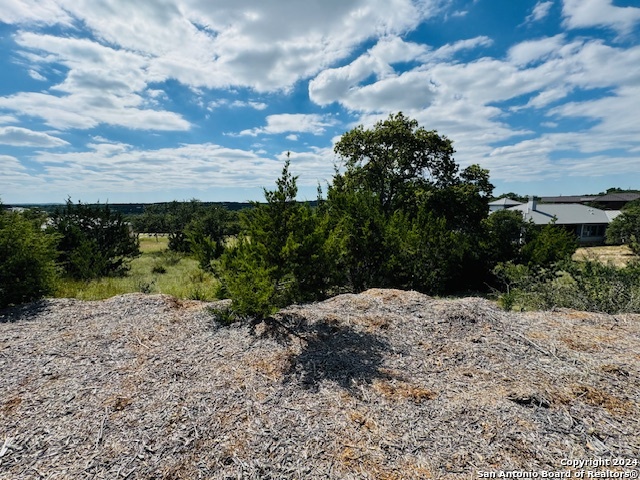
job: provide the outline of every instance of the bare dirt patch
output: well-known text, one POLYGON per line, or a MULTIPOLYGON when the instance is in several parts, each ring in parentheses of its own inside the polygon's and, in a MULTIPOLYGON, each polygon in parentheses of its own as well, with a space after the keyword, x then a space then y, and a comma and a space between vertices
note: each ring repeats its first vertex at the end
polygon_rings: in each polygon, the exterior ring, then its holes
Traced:
POLYGON ((180 302, 168 296, 132 294, 97 302, 55 299, 0 313, 0 478, 219 479, 235 478, 378 479, 475 478, 478 470, 560 471, 564 459, 640 458, 640 315, 613 316, 571 311, 506 313, 484 299, 438 300, 414 292, 371 290, 358 295, 342 295, 317 304, 286 308, 280 319, 300 334, 238 325, 223 328, 214 323, 205 303, 180 302))

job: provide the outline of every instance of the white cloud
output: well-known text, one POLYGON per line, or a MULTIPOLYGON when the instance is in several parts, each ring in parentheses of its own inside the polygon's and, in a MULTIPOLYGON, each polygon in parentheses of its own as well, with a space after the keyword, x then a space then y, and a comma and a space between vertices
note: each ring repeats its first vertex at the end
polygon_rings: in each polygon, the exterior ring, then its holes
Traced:
POLYGON ((24 147, 36 147, 45 148, 58 147, 68 145, 68 142, 61 139, 42 132, 37 132, 24 128, 12 126, 0 127, 0 144, 24 147))
POLYGON ((453 43, 444 45, 431 54, 426 58, 430 61, 436 61, 449 60, 454 57, 455 54, 461 51, 479 48, 480 47, 492 46, 493 42, 489 37, 484 36, 474 37, 474 38, 457 41, 453 43))
POLYGON ((453 17, 464 17, 468 15, 469 11, 467 10, 458 10, 460 11, 455 11, 450 15, 453 17))
POLYGON ((16 194, 26 190, 35 191, 46 191, 46 182, 42 179, 32 177, 26 168, 17 158, 7 155, 0 155, 0 201, 5 201, 16 194), (25 189, 25 185, 28 185, 29 189, 25 189))
MULTIPOLYGON (((615 48, 598 41, 582 40, 567 42, 564 35, 524 42, 511 48, 505 60, 486 58, 467 63, 437 62, 435 52, 428 52, 419 58, 423 63, 412 70, 397 76, 377 73, 385 70, 367 52, 347 66, 325 71, 310 83, 310 98, 323 105, 334 101, 359 114, 361 123, 367 126, 395 111, 402 110, 427 127, 436 129, 454 140, 460 164, 479 163, 491 170, 495 178, 505 180, 528 180, 563 175, 554 159, 564 150, 590 155, 616 148, 632 151, 640 146, 635 119, 640 108, 640 71, 640 47, 615 48), (555 107, 547 113, 551 121, 581 116, 598 122, 596 126, 577 133, 556 133, 533 138, 534 132, 525 128, 512 127, 509 123, 511 113, 535 108, 539 110, 554 103, 555 107), (598 100, 562 103, 573 92, 603 88, 613 90, 610 95, 598 100), (496 148, 491 145, 508 142, 512 146, 496 148), (501 106, 501 102, 509 102, 512 106, 501 106)), ((567 123, 554 123, 559 130, 567 123)), ((619 155, 619 164, 626 164, 619 155)))
POLYGON ((446 45, 435 51, 429 51, 427 46, 409 43, 397 38, 383 38, 375 46, 346 66, 324 70, 309 83, 309 96, 318 105, 327 105, 333 102, 339 102, 351 110, 368 110, 382 111, 426 107, 431 101, 434 87, 429 73, 416 69, 399 74, 393 68, 393 63, 414 61, 429 65, 446 58, 450 58, 460 51, 490 45, 492 41, 486 37, 477 37, 446 45), (368 85, 360 84, 375 75, 376 81, 368 85))
POLYGON ((5 0, 0 11, 0 22, 11 24, 14 23, 33 22, 43 25, 53 25, 57 24, 70 25, 72 21, 71 16, 57 2, 48 0, 5 0))
POLYGON ((261 111, 261 110, 265 110, 268 106, 265 102, 251 101, 247 101, 224 99, 225 98, 217 100, 208 103, 207 109, 211 111, 217 108, 223 107, 238 108, 249 108, 261 111))
POLYGON ((259 134, 280 134, 289 132, 310 133, 316 135, 324 133, 325 129, 336 124, 335 120, 316 114, 280 114, 267 116, 267 126, 242 131, 239 135, 246 135, 255 136, 259 134))
POLYGON ((615 94, 598 99, 580 102, 571 102, 553 109, 549 114, 560 117, 580 117, 592 119, 599 123, 591 128, 583 140, 576 147, 583 151, 603 151, 609 149, 629 149, 640 145, 640 138, 638 138, 637 113, 640 109, 640 86, 630 86, 618 88, 615 94))
POLYGON ((525 106, 515 108, 514 111, 529 107, 538 108, 543 108, 554 102, 565 98, 571 91, 570 87, 566 86, 560 86, 556 88, 550 88, 542 91, 530 99, 525 106))
POLYGON ((18 121, 19 120, 15 117, 10 115, 0 115, 0 125, 10 123, 17 123, 18 121))
POLYGON ((535 40, 525 41, 515 45, 509 49, 508 56, 509 60, 517 65, 523 66, 533 62, 544 60, 554 56, 558 56, 559 52, 565 41, 565 36, 562 34, 535 40))
MULTIPOLYGON (((155 2, 131 2, 127 0, 105 0, 97 3, 87 0, 42 0, 38 2, 7 0, 0 17, 3 21, 26 27, 14 36, 22 56, 29 62, 66 72, 64 79, 46 92, 26 92, 0 98, 0 107, 40 118, 55 128, 90 128, 104 124, 140 129, 185 130, 191 125, 178 114, 158 109, 161 98, 150 85, 173 79, 192 89, 247 87, 259 92, 288 90, 299 79, 311 76, 348 55, 365 40, 381 36, 391 38, 408 31, 437 11, 438 0, 334 0, 312 3, 283 0, 266 3, 255 0, 232 4, 223 1, 185 0, 159 0, 155 2), (36 33, 28 30, 35 23, 73 27, 79 35, 88 28, 92 39, 72 36, 36 33)), ((422 48, 414 44, 404 44, 396 39, 378 50, 382 57, 394 56, 398 62, 420 53, 422 48)), ((228 106, 264 110, 267 104, 257 101, 235 101, 228 106)), ((29 70, 32 77, 40 79, 38 70, 35 66, 29 70)))
POLYGON ((0 155, 0 173, 2 173, 2 176, 7 175, 13 173, 26 171, 26 168, 22 165, 18 159, 12 156, 4 155, 0 155))
POLYGON ((34 69, 30 69, 29 72, 28 71, 30 77, 36 80, 41 81, 46 81, 46 77, 45 77, 34 69))
MULTIPOLYGON (((365 125, 400 110, 455 140, 460 163, 485 162, 497 178, 515 178, 528 168, 527 177, 559 174, 560 168, 579 169, 568 161, 555 164, 564 148, 600 157, 605 149, 626 148, 629 153, 640 149, 634 130, 640 98, 640 46, 623 48, 619 37, 615 47, 582 36, 582 31, 529 40, 512 46, 504 58, 480 57, 493 40, 483 35, 435 48, 405 40, 405 34, 438 11, 438 6, 452 3, 435 0, 328 0, 320 3, 289 0, 227 2, 222 0, 157 0, 152 2, 69 0, 6 0, 0 12, 0 22, 16 25, 15 39, 20 68, 34 79, 57 82, 46 89, 0 97, 0 125, 18 125, 23 116, 37 117, 56 129, 90 129, 104 124, 134 129, 182 131, 192 128, 188 119, 167 109, 175 82, 187 87, 202 110, 218 108, 266 110, 268 100, 299 86, 299 80, 313 78, 308 87, 311 100, 322 107, 336 102, 365 125), (548 116, 544 124, 555 127, 553 134, 535 136, 527 127, 511 122, 513 118, 525 119, 529 113, 548 116), (574 133, 562 133, 575 118, 587 118, 592 126, 574 133), (370 43, 374 46, 345 65, 359 46, 370 43), (208 89, 225 89, 219 100, 209 103, 208 89), (588 98, 595 91, 599 100, 566 101, 578 92, 588 98), (476 60, 467 63, 459 53, 477 49, 476 60), (513 148, 493 147, 508 142, 513 148), (46 24, 62 28, 43 29, 46 24)), ((269 185, 282 168, 280 162, 263 158, 264 150, 240 151, 209 144, 150 151, 95 138, 86 152, 37 158, 49 171, 38 178, 61 188, 87 178, 87 188, 106 188, 110 180, 127 189, 148 170, 154 186, 165 189, 159 165, 169 165, 168 170, 183 187, 206 185, 197 172, 244 186, 260 180, 269 185), (243 175, 255 167, 257 176, 243 175)), ((640 8, 614 6, 611 0, 563 0, 564 26, 571 29, 599 26, 611 28, 622 35, 630 33, 640 20, 640 8)), ((294 142, 304 134, 327 134, 337 117, 307 114, 267 116, 264 125, 242 131, 241 135, 282 135, 294 142)), ((296 152, 302 170, 313 177, 331 155, 329 151, 296 152)), ((24 145, 56 146, 56 132, 41 133, 26 129, 22 133, 24 145)), ((554 1, 537 1, 526 21, 535 22, 548 18, 554 1)), ((32 174, 32 170, 19 170, 13 160, 15 175, 32 174)), ((16 132, 4 128, 5 138, 17 139, 16 132)), ((621 154, 616 156, 621 168, 628 164, 621 154)))
POLYGON ((553 1, 540 1, 535 5, 531 14, 526 18, 525 22, 536 22, 541 20, 547 17, 553 4, 553 1))
MULTIPOLYGON (((383 35, 398 35, 410 30, 437 11, 438 0, 330 0, 314 3, 282 0, 265 3, 257 0, 232 3, 220 1, 188 0, 145 2, 131 2, 127 0, 105 0, 97 3, 87 0, 41 0, 41 7, 28 14, 5 14, 6 23, 40 21, 50 24, 74 22, 88 28, 100 43, 140 54, 148 63, 147 73, 152 80, 175 79, 191 87, 226 88, 232 86, 248 87, 260 91, 274 91, 288 88, 301 78, 310 76, 352 52, 363 41, 383 35), (65 15, 53 15, 52 10, 65 15)), ((9 0, 10 11, 24 10, 16 0, 9 0)), ((43 49, 52 39, 43 37, 43 49)))
MULTIPOLYGON (((271 188, 280 174, 286 152, 282 152, 277 158, 267 158, 256 152, 227 148, 213 144, 185 144, 177 147, 152 150, 139 149, 128 145, 97 141, 86 151, 66 153, 39 153, 31 160, 42 165, 42 171, 28 170, 14 157, 0 156, 0 194, 23 199, 25 184, 34 185, 47 192, 48 198, 63 200, 70 194, 85 201, 94 201, 115 194, 119 198, 125 198, 130 194, 142 195, 146 192, 161 191, 166 192, 187 191, 196 197, 213 189, 223 189, 231 185, 238 189, 260 186, 271 188)), ((299 176, 298 185, 313 187, 329 178, 333 175, 332 153, 330 149, 313 149, 307 152, 290 151, 292 173, 299 176)), ((29 198, 33 201, 33 193, 29 198)))
POLYGON ((266 109, 268 105, 264 102, 250 101, 242 101, 236 100, 231 103, 231 106, 237 108, 251 108, 257 110, 262 110, 266 109))
POLYGON ((564 22, 565 26, 572 29, 593 27, 598 26, 611 28, 622 34, 629 33, 640 20, 640 8, 631 6, 623 7, 614 6, 611 0, 564 0, 563 10, 564 22))
POLYGON ((390 66, 396 63, 413 61, 422 57, 428 52, 429 48, 425 45, 403 41, 400 37, 394 36, 392 37, 386 37, 379 40, 376 45, 369 50, 369 56, 377 61, 382 65, 386 65, 381 70, 387 70, 387 65, 390 66))
POLYGON ((189 130, 190 124, 179 115, 172 112, 138 108, 144 100, 140 96, 134 94, 123 96, 108 95, 100 96, 88 94, 75 94, 60 97, 42 93, 26 92, 7 97, 0 97, 0 108, 10 109, 19 112, 23 115, 28 115, 44 119, 48 125, 60 129, 86 129, 95 127, 101 124, 116 125, 138 130, 189 130))
MULTIPOLYGON (((81 129, 91 128, 103 124, 107 124, 145 130, 187 130, 191 125, 179 115, 172 112, 144 108, 145 99, 138 93, 143 93, 147 84, 145 69, 149 61, 142 55, 106 47, 87 39, 66 38, 23 32, 16 36, 16 43, 26 50, 31 60, 39 63, 61 65, 69 69, 63 82, 52 87, 51 91, 58 93, 24 92, 6 97, 0 97, 0 107, 43 119, 47 124, 60 129, 76 128, 81 129)), ((152 91, 145 93, 152 98, 159 98, 152 91)))

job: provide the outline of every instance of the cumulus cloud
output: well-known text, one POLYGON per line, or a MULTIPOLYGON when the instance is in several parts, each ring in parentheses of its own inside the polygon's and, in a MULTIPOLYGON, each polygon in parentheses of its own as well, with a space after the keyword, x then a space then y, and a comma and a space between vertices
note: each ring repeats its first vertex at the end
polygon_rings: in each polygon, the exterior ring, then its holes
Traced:
POLYGON ((0 125, 10 123, 17 123, 18 121, 16 117, 9 115, 0 115, 0 125))
POLYGON ((89 94, 78 93, 61 97, 49 94, 30 92, 26 92, 6 97, 0 97, 0 107, 20 112, 21 114, 41 118, 50 126, 60 129, 88 129, 103 124, 115 125, 130 128, 136 130, 186 130, 190 128, 190 124, 181 115, 171 112, 139 108, 143 101, 140 96, 133 94, 120 96, 110 95, 97 96, 89 94))
POLYGON ((267 126, 242 131, 239 135, 245 135, 256 136, 260 134, 279 134, 291 132, 308 133, 319 135, 325 132, 325 129, 336 124, 335 120, 316 114, 279 114, 266 117, 267 126))
POLYGON ((564 24, 571 29, 595 27, 607 27, 613 29, 622 34, 628 33, 633 29, 636 24, 640 23, 640 8, 628 6, 626 7, 620 7, 613 5, 612 0, 564 0, 563 8, 564 24))
POLYGON ((72 24, 72 18, 63 7, 54 1, 46 0, 9 0, 4 2, 0 11, 0 21, 9 24, 15 23, 32 22, 42 25, 53 25, 57 24, 68 25, 72 24))
MULTIPOLYGON (((29 62, 66 72, 64 79, 46 92, 21 93, 0 99, 0 107, 44 119, 46 123, 57 128, 90 128, 103 124, 142 129, 185 130, 191 125, 178 114, 159 109, 161 99, 150 85, 175 80, 194 90, 202 88, 216 89, 249 88, 259 92, 286 91, 302 78, 311 76, 348 55, 363 42, 379 36, 393 37, 408 31, 437 11, 438 0, 331 0, 309 4, 292 0, 280 0, 266 3, 254 0, 238 3, 196 0, 161 0, 154 2, 132 2, 125 0, 107 0, 97 3, 87 0, 7 0, 0 15, 0 21, 26 27, 14 36, 21 55, 29 62), (28 29, 34 23, 72 28, 73 35, 45 33, 28 29), (87 38, 77 38, 87 31, 87 38)), ((238 101, 229 103, 230 107, 266 108, 265 102, 238 101)), ((399 60, 403 54, 394 51, 406 46, 389 43, 381 56, 395 55, 399 60)), ((33 78, 44 79, 35 67, 29 71, 33 78)), ((408 49, 420 49, 414 45, 408 49)))
MULTIPOLYGON (((143 94, 147 84, 145 69, 149 61, 142 55, 105 46, 88 39, 68 38, 21 31, 15 38, 17 44, 28 52, 27 56, 31 61, 43 64, 61 65, 69 70, 62 82, 54 86, 47 92, 23 92, 0 98, 0 107, 27 115, 43 119, 48 125, 61 129, 75 128, 84 129, 95 127, 101 124, 115 125, 134 129, 151 130, 187 130, 191 125, 178 114, 167 111, 145 108, 143 94)), ((154 98, 158 98, 153 91, 145 93, 154 98)))
POLYGON ((397 38, 384 38, 368 51, 347 65, 324 70, 309 83, 309 96, 318 105, 326 105, 338 101, 351 110, 372 110, 383 111, 425 107, 431 103, 435 86, 431 80, 431 75, 426 70, 428 65, 450 58, 460 51, 490 45, 492 41, 486 37, 477 37, 446 45, 432 52, 427 46, 410 43, 397 38), (393 66, 396 62, 418 62, 423 67, 400 73, 396 72, 393 66), (362 84, 374 76, 375 80, 367 84, 362 84))
MULTIPOLYGON (((105 0, 97 4, 88 0, 43 0, 30 12, 17 0, 9 0, 3 19, 6 23, 44 22, 51 24, 72 22, 89 29, 100 43, 138 54, 146 60, 147 74, 156 81, 173 78, 191 87, 226 88, 233 86, 244 86, 260 91, 274 91, 288 88, 300 78, 316 74, 323 68, 348 55, 365 40, 383 35, 397 35, 408 31, 437 11, 438 2, 434 0, 413 1, 409 0, 330 0, 312 3, 289 0, 279 0, 266 3, 256 0, 232 3, 220 1, 186 0, 165 0, 153 2, 131 2, 124 0, 105 0)), ((42 36, 42 46, 56 42, 53 38, 42 36)), ((57 55, 54 45, 52 54, 57 55)))
POLYGON ((0 127, 0 144, 24 147, 36 147, 45 148, 58 147, 68 145, 68 142, 61 139, 42 132, 33 131, 25 128, 10 126, 6 127, 0 127))
POLYGON ((453 139, 462 164, 478 162, 490 169, 496 178, 513 181, 557 175, 559 171, 554 159, 565 149, 588 154, 618 148, 632 151, 640 146, 635 118, 640 107, 640 71, 634 66, 640 63, 640 47, 622 48, 611 47, 598 40, 568 40, 564 34, 551 37, 527 41, 513 46, 505 59, 484 57, 468 63, 456 62, 453 54, 450 61, 438 61, 434 51, 426 52, 415 59, 419 64, 412 70, 396 75, 385 73, 385 68, 368 52, 346 66, 325 71, 310 83, 310 98, 323 105, 336 101, 359 116, 359 123, 369 126, 394 111, 402 110, 430 128, 434 128, 453 139), (509 115, 529 109, 540 109, 556 104, 547 114, 550 126, 573 117, 584 117, 596 122, 595 126, 582 132, 535 136, 532 130, 510 126, 509 115), (596 100, 562 103, 572 92, 611 88, 610 94, 596 100), (492 145, 509 142, 512 146, 496 148, 492 145))
MULTIPOLYGON (((152 2, 69 0, 6 0, 0 13, 0 22, 15 25, 16 64, 35 80, 52 82, 37 85, 40 91, 24 91, 0 97, 0 140, 10 145, 43 148, 62 147, 66 142, 51 132, 38 132, 42 123, 59 130, 90 129, 104 125, 148 131, 186 131, 190 142, 196 133, 191 123, 199 113, 213 119, 223 107, 231 114, 248 113, 254 118, 282 93, 300 92, 301 80, 309 79, 308 95, 317 106, 346 109, 353 120, 369 125, 398 109, 454 139, 460 163, 479 162, 491 169, 495 178, 519 178, 518 169, 527 171, 527 177, 557 175, 561 168, 577 172, 577 165, 556 161, 566 149, 600 157, 604 149, 625 148, 629 152, 640 152, 635 127, 640 95, 640 45, 626 46, 622 38, 640 23, 640 8, 614 6, 612 0, 562 0, 562 16, 567 32, 555 36, 531 39, 509 47, 505 56, 495 56, 492 39, 486 36, 464 39, 437 48, 408 40, 407 33, 452 2, 436 0, 329 0, 317 3, 288 0, 231 2, 219 0, 157 0, 152 2), (600 26, 620 33, 613 46, 569 30, 600 26), (520 122, 529 113, 546 116, 545 124, 554 127, 554 134, 536 134, 520 122), (187 94, 193 108, 182 115, 173 110, 176 91, 187 94), (563 132, 576 119, 587 119, 589 126, 578 132, 563 132), (15 125, 32 117, 42 121, 18 132, 15 125), (366 52, 358 53, 362 45, 373 45, 366 52), (476 60, 467 60, 473 48, 476 60)), ((82 181, 90 189, 109 189, 112 181, 120 189, 169 188, 160 172, 170 172, 178 186, 270 184, 281 168, 281 160, 264 157, 280 139, 270 138, 270 145, 244 151, 207 143, 152 150, 94 137, 86 151, 75 145, 73 153, 35 156, 46 171, 29 185, 42 181, 61 189, 82 181)), ((270 115, 240 136, 277 135, 295 142, 304 134, 332 135, 338 117, 310 113, 270 115)), ((292 153, 303 172, 315 181, 331 164, 331 149, 292 153)), ((539 22, 549 17, 554 1, 537 1, 526 21, 539 22)), ((14 159, 11 179, 33 174, 14 159)), ((621 169, 629 163, 622 154, 617 156, 621 169)), ((462 23, 464 11, 449 13, 462 23)))
MULTIPOLYGON (((258 186, 271 187, 281 171, 286 151, 271 159, 253 151, 229 148, 210 143, 181 145, 177 147, 146 150, 97 138, 84 151, 60 153, 44 152, 36 154, 31 161, 41 165, 42 171, 28 170, 14 157, 0 155, 0 192, 16 199, 25 198, 23 184, 41 186, 50 198, 64 200, 70 193, 86 201, 94 201, 119 191, 119 198, 126 198, 132 194, 144 196, 145 192, 187 192, 192 196, 218 189, 224 189, 232 185, 234 189, 250 189, 258 186)), ((324 183, 333 174, 332 153, 330 149, 316 148, 305 152, 290 151, 291 171, 299 177, 298 184, 314 192, 318 182, 324 183)), ((38 201, 39 197, 32 192, 27 201, 38 201)), ((256 190, 252 198, 260 198, 260 191, 256 190)))

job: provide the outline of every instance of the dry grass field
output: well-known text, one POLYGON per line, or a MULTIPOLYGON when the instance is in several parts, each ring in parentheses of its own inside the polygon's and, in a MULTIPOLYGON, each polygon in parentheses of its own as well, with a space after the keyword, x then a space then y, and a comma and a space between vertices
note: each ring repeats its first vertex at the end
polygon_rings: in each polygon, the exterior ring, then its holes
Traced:
POLYGON ((573 257, 574 260, 578 261, 587 259, 600 261, 607 264, 609 262, 618 267, 622 267, 628 264, 632 259, 636 258, 626 244, 621 246, 606 246, 584 247, 578 248, 573 257))

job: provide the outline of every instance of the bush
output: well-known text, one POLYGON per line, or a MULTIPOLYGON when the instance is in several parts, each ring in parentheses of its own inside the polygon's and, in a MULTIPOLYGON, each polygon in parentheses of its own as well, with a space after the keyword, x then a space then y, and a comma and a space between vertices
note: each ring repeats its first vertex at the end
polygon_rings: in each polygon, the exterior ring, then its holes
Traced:
POLYGON ((93 206, 80 203, 74 204, 68 199, 64 208, 56 210, 52 216, 52 223, 51 230, 57 233, 60 239, 58 244, 59 256, 59 261, 66 274, 72 278, 86 280, 102 276, 119 275, 127 271, 129 267, 129 261, 140 254, 138 238, 133 233, 121 214, 110 209, 108 205, 100 206, 93 206))
POLYGON ((256 204, 253 209, 243 215, 243 228, 237 243, 225 251, 218 263, 217 273, 223 284, 223 288, 233 301, 232 308, 239 316, 251 316, 259 319, 269 317, 280 308, 293 303, 323 298, 327 290, 332 269, 325 253, 326 236, 322 228, 317 211, 313 211, 309 205, 296 202, 297 187, 296 180, 289 172, 290 160, 286 161, 275 191, 265 191, 266 204, 256 204))
POLYGON ((570 258, 577 249, 577 239, 574 234, 565 229, 551 223, 541 227, 529 224, 525 236, 526 242, 521 250, 521 261, 526 264, 540 268, 548 268, 561 261, 570 258))
POLYGON ((445 219, 436 217, 429 211, 423 211, 415 218, 411 219, 400 212, 396 212, 388 222, 385 234, 388 256, 383 263, 384 267, 384 275, 390 287, 423 291, 434 294, 441 294, 453 290, 458 276, 466 250, 464 235, 449 228, 445 219))
POLYGON ((42 218, 29 219, 23 214, 12 212, 0 211, 0 278, 0 308, 15 304, 31 301, 52 293, 55 286, 56 276, 55 255, 56 236, 45 233, 42 229, 42 218))
POLYGON ((506 292, 500 298, 503 308, 509 310, 515 306, 531 309, 550 309, 558 307, 615 314, 623 312, 640 313, 640 263, 631 264, 622 269, 595 261, 576 262, 568 261, 561 263, 557 271, 535 271, 526 265, 502 264, 496 268, 496 273, 506 286, 506 292))
POLYGON ((620 215, 613 220, 609 225, 606 232, 607 243, 612 244, 627 244, 635 255, 640 255, 640 206, 627 206, 620 215))

